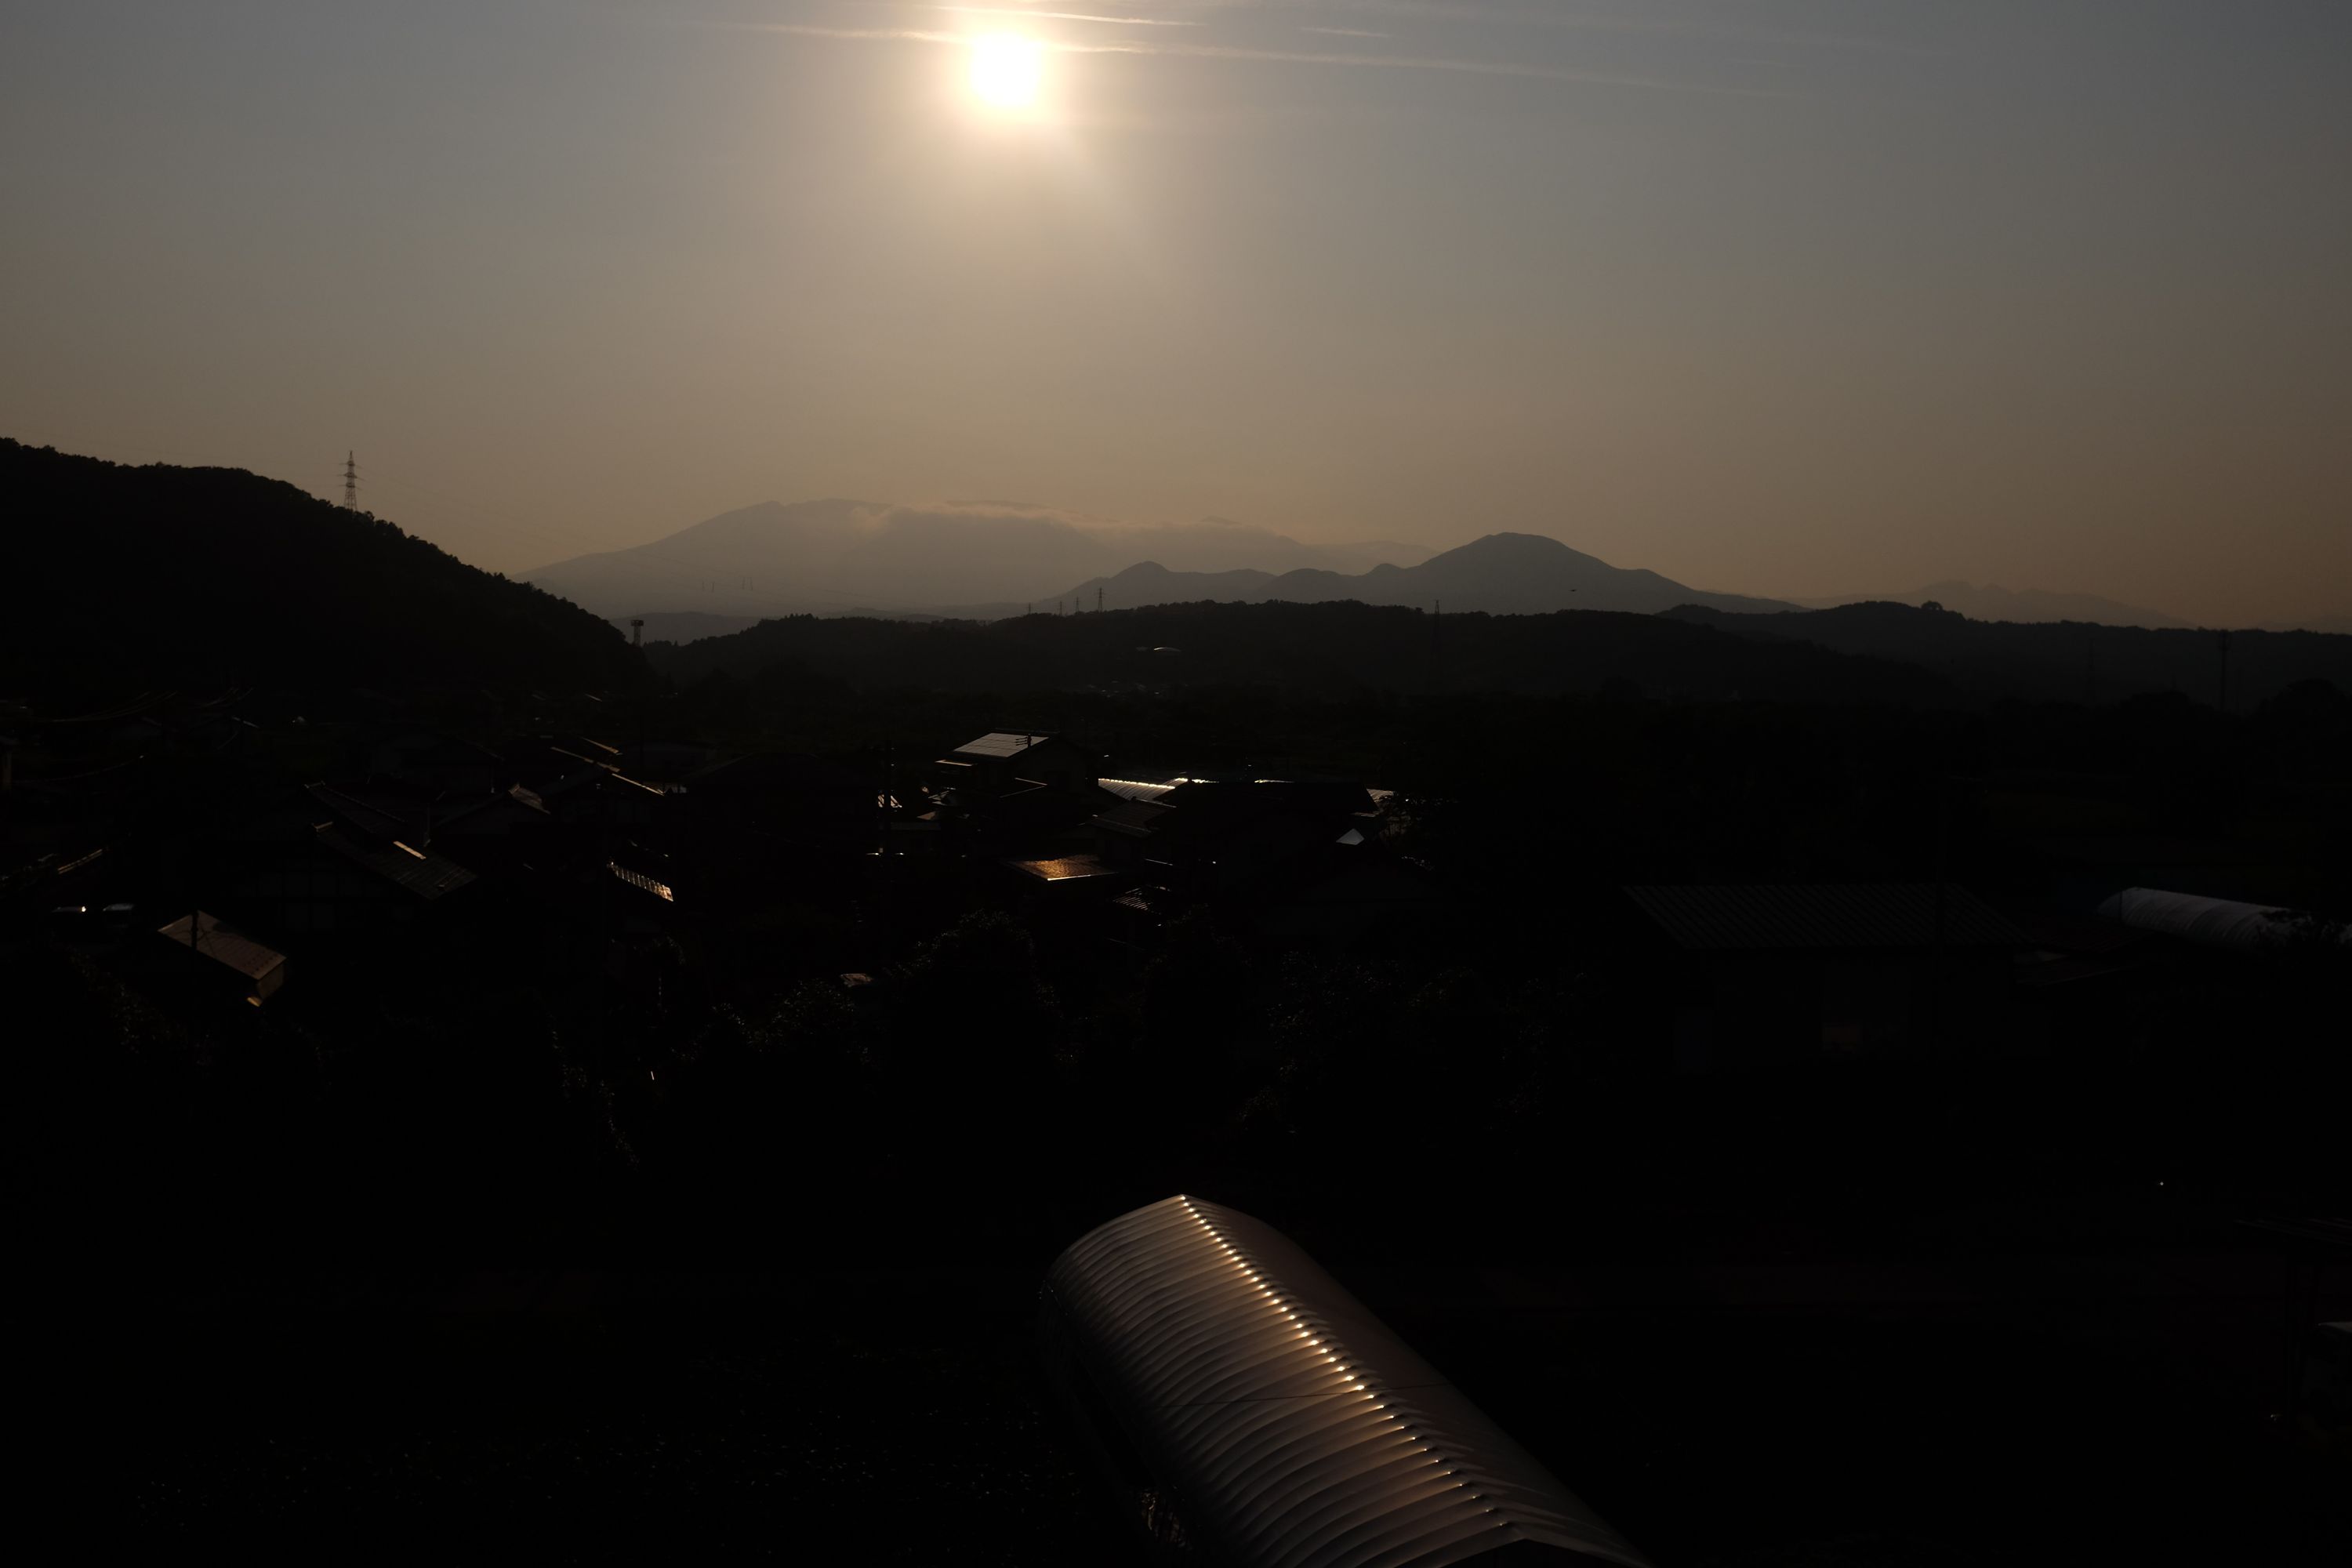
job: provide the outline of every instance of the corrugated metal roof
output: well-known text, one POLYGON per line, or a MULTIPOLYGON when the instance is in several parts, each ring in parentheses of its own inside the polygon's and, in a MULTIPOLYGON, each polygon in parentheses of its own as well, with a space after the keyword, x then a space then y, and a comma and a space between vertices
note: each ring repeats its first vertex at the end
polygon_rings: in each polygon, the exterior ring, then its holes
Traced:
POLYGON ((632 870, 614 862, 608 862, 608 869, 618 879, 667 902, 675 902, 673 889, 667 885, 650 876, 632 870))
POLYGON ((1011 758, 1054 737, 1041 732, 990 732, 954 749, 950 756, 1011 758))
POLYGON ((1078 1240, 1052 1266, 1045 1293, 1076 1354, 1194 1537, 1216 1562, 1303 1568, 1434 1568, 1532 1543, 1607 1563, 1642 1564, 1634 1550, 1288 1239, 1244 1214, 1181 1195, 1118 1217, 1078 1240))
POLYGON ((1098 778, 1097 782, 1100 789, 1130 801, 1154 801, 1166 795, 1182 780, 1173 779, 1159 782, 1138 780, 1098 778))
POLYGON ((444 857, 397 841, 381 849, 352 840, 331 826, 320 826, 316 830, 317 840, 424 900, 436 900, 477 880, 472 872, 444 857))
MULTIPOLYGON (((1681 946, 1702 950, 1831 950, 1926 948, 1937 940, 1937 889, 1936 884, 1717 885, 1628 887, 1627 895, 1681 946)), ((2024 947, 2032 944, 2023 932, 1961 887, 1947 885, 1943 898, 1943 942, 1951 947, 2024 947)))
MULTIPOLYGON (((2310 917, 2290 910, 2136 886, 2115 893, 2101 904, 2097 913, 2135 931, 2168 935, 2196 944, 2251 951, 2288 944, 2298 932, 2321 929, 2310 917)), ((2338 940, 2352 943, 2352 931, 2346 931, 2338 940)))

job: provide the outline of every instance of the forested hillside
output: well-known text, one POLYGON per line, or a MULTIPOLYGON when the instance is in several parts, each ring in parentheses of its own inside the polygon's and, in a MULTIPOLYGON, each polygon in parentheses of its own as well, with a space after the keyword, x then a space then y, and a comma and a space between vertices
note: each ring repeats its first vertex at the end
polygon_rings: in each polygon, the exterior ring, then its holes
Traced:
POLYGON ((41 702, 116 695, 124 689, 228 682, 291 690, 592 689, 628 683, 643 667, 620 632, 574 605, 531 586, 476 569, 387 521, 322 502, 290 485, 236 469, 118 465, 0 438, 0 510, 8 519, 9 613, 0 619, 0 695, 41 702))

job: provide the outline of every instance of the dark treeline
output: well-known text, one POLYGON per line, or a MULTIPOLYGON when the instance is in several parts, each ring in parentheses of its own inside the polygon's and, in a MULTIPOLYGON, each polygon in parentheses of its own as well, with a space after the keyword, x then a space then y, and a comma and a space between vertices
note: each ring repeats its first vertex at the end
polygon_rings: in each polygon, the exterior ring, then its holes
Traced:
POLYGON ((347 698, 356 690, 590 689, 627 682, 637 665, 623 637, 594 616, 538 589, 471 568, 386 521, 350 512, 244 470, 120 466, 0 438, 0 496, 6 499, 10 610, 0 625, 0 699, 94 704, 154 688, 232 684, 347 698))
POLYGON ((1886 603, 1865 603, 1819 611, 1760 615, 1686 606, 1668 613, 1671 618, 1763 641, 1799 641, 1845 653, 1895 660, 1938 674, 1971 698, 2099 703, 2147 695, 2179 694, 2198 702, 2239 710, 2258 706, 2296 682, 2316 679, 2352 689, 2352 637, 2304 631, 2156 629, 2067 622, 2018 624, 1973 620, 1948 611, 1886 603))
POLYGON ((1941 679, 1884 660, 1853 658, 1794 643, 1767 646, 1653 616, 1588 611, 1537 616, 1444 615, 1394 605, 1199 603, 1087 615, 1024 616, 991 624, 789 616, 728 637, 647 649, 653 668, 686 686, 713 675, 845 683, 854 689, 992 691, 1261 685, 1321 700, 1444 692, 1591 693, 1712 700, 1745 698, 1936 705, 1950 700, 1941 679))

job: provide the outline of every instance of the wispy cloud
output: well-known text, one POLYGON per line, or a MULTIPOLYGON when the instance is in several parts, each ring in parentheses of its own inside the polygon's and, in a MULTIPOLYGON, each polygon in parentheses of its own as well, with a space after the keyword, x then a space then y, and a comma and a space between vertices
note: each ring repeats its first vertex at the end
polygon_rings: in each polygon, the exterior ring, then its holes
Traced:
POLYGON ((925 8, 948 13, 1023 19, 1045 19, 1102 25, 1160 27, 1190 27, 1199 25, 1192 21, 1169 18, 1116 16, 1016 7, 938 4, 925 8))
POLYGON ((1337 37, 1372 39, 1386 39, 1393 37, 1391 33, 1355 28, 1313 26, 1302 26, 1297 30, 1303 33, 1337 37))
POLYGON ((1048 46, 1077 53, 1134 54, 1254 62, 1393 70, 1416 70, 1528 79, 1582 84, 1740 97, 1781 98, 1790 95, 1775 90, 1658 77, 1596 71, 1532 63, 1421 55, 1338 53, 1202 44, 1157 45, 1099 44, 1048 46))
POLYGON ((1467 24, 1640 36, 1695 42, 1772 43, 1924 55, 1936 52, 1890 37, 1823 31, 1749 22, 1727 22, 1696 16, 1639 16, 1558 8, 1517 8, 1496 5, 1458 5, 1438 0, 1340 0, 1331 9, 1374 17, 1412 18, 1467 24))
MULTIPOLYGON (((1746 98, 1785 98, 1790 95, 1780 90, 1645 75, 1590 70, 1536 63, 1431 55, 1341 53, 1189 42, 1092 42, 1044 38, 1038 46, 1054 53, 1156 57, 1394 71, 1422 71, 1512 78, 1587 85, 1746 98)), ((971 41, 966 35, 910 27, 859 28, 791 22, 705 24, 725 29, 850 41, 968 47, 971 41)))

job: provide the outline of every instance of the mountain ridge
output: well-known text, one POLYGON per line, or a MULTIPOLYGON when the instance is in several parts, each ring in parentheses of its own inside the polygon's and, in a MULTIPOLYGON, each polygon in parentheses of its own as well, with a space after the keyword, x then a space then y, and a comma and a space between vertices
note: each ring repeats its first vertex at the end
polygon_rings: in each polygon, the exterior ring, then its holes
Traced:
POLYGON ((721 513, 642 545, 583 554, 522 572, 520 577, 610 619, 675 611, 735 616, 934 611, 940 605, 971 602, 1018 606, 1038 598, 1042 584, 1113 572, 1141 558, 1165 559, 1192 569, 1240 567, 1280 572, 1300 567, 1360 570, 1391 553, 1426 559, 1426 548, 1386 542, 1312 545, 1261 527, 1215 518, 1187 524, 1132 524, 1045 508, 996 502, 916 506, 837 497, 787 504, 767 501, 721 513))
POLYGON ((1103 608, 1133 608, 1178 595, 1182 599, 1235 599, 1317 604, 1349 599, 1378 605, 1442 605, 1461 613, 1540 614, 1572 608, 1652 614, 1689 603, 1736 613, 1774 613, 1797 608, 1785 602, 1692 588, 1647 569, 1616 567, 1546 535, 1496 531, 1409 567, 1385 563, 1353 576, 1309 567, 1283 574, 1239 572, 1192 574, 1172 572, 1154 562, 1140 563, 1118 574, 1085 582, 1057 598, 1092 609, 1098 589, 1103 608))

